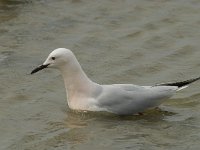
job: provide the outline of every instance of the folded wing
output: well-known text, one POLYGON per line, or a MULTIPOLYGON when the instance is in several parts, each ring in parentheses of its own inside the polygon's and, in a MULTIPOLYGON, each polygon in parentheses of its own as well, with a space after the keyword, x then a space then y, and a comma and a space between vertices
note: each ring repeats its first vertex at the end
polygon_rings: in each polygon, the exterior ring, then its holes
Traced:
POLYGON ((115 84, 113 85, 102 85, 103 89, 101 94, 99 95, 98 99, 98 103, 99 107, 103 107, 104 108, 108 111, 118 114, 132 114, 136 113, 141 112, 149 108, 155 107, 162 103, 163 101, 164 100, 170 97, 176 92, 177 88, 178 87, 170 86, 142 86, 127 84, 115 84))

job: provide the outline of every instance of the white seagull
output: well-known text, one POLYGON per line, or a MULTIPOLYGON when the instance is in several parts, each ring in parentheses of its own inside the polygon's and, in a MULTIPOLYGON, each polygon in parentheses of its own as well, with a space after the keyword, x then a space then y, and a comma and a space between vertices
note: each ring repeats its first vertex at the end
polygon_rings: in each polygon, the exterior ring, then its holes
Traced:
POLYGON ((142 112, 150 108, 154 108, 160 105, 162 102, 171 97, 178 91, 187 87, 191 83, 200 79, 200 77, 193 79, 187 80, 182 82, 157 84, 152 86, 142 86, 131 84, 121 84, 101 85, 94 82, 90 80, 82 69, 74 54, 73 54, 71 50, 64 48, 59 48, 52 51, 47 58, 44 63, 33 70, 30 74, 33 74, 45 68, 53 68, 58 69, 61 73, 63 77, 66 89, 68 106, 73 110, 86 111, 105 111, 121 115, 128 115, 142 112))

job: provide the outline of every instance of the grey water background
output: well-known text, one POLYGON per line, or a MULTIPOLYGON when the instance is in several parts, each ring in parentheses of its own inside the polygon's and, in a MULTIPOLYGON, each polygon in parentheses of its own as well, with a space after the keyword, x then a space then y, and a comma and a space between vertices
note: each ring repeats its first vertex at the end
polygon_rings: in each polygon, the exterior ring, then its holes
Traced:
POLYGON ((88 76, 96 82, 105 84, 120 83, 132 83, 142 85, 151 85, 156 83, 172 81, 179 81, 200 76, 200 0, 194 0, 86 0, 0 0, 0 126, 0 150, 84 150, 93 149, 120 150, 124 149, 145 150, 175 149, 180 150, 200 150, 200 82, 195 83, 185 90, 178 92, 176 96, 162 104, 159 110, 146 111, 143 116, 132 116, 122 117, 109 114, 89 113, 78 113, 70 111, 67 105, 65 89, 62 79, 58 71, 48 69, 31 76, 30 72, 33 68, 42 63, 52 50, 59 47, 65 47, 70 49, 74 52, 88 76))

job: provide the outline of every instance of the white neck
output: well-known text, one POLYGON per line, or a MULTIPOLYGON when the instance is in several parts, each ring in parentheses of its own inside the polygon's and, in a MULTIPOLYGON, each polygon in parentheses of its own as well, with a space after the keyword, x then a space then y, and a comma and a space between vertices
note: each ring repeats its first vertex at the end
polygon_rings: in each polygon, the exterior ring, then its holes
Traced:
POLYGON ((60 72, 61 71, 64 81, 66 89, 67 95, 68 105, 72 100, 76 100, 81 98, 86 97, 90 95, 91 89, 92 88, 94 84, 87 76, 82 69, 76 58, 74 57, 73 61, 70 62, 70 64, 66 64, 59 68, 60 72))

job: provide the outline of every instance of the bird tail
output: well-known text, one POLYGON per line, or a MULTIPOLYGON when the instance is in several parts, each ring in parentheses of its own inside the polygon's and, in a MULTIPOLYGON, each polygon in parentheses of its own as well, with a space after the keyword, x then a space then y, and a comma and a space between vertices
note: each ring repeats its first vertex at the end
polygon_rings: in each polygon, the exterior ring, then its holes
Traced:
POLYGON ((200 77, 196 78, 195 78, 183 81, 179 82, 171 82, 158 84, 155 86, 177 86, 178 87, 177 91, 181 90, 187 87, 188 87, 188 85, 198 80, 200 80, 200 77))

